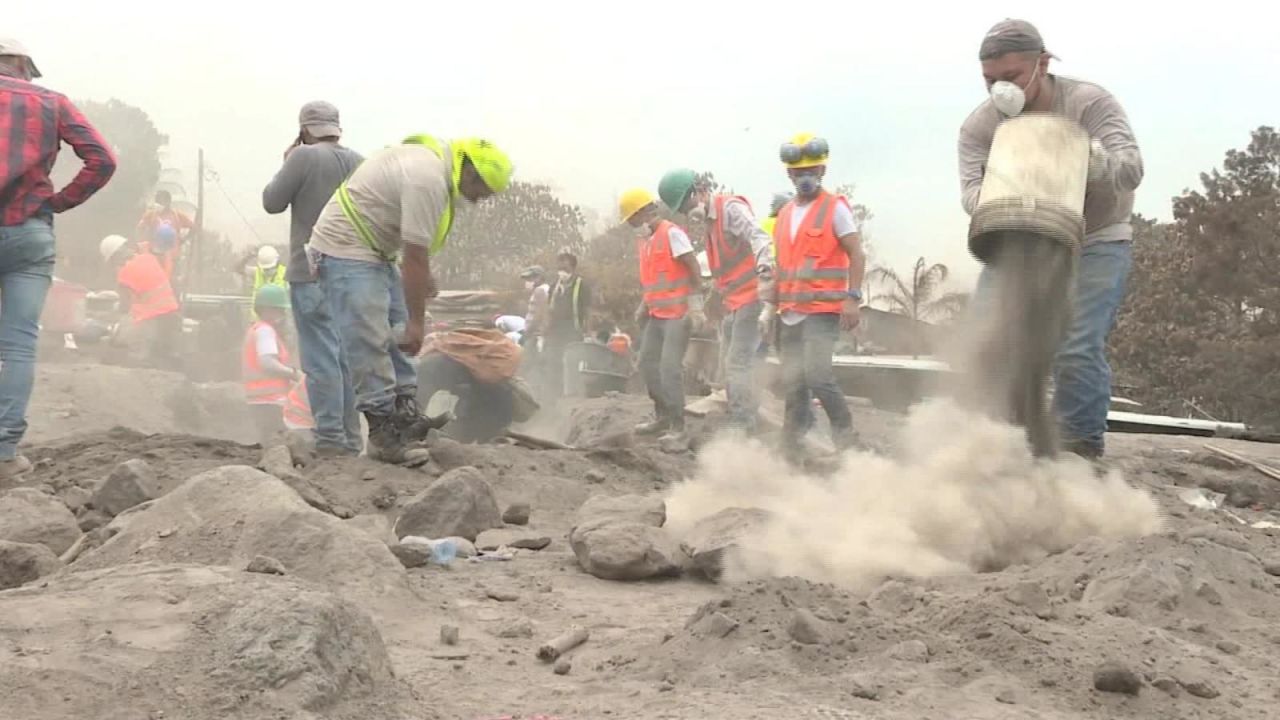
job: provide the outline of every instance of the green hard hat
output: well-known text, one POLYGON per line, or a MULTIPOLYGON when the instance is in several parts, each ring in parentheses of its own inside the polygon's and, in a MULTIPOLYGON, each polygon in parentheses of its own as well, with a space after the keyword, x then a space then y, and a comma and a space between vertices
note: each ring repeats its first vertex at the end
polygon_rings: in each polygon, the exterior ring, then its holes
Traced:
POLYGON ((658 194, 663 203, 673 212, 679 212, 684 202, 692 191, 696 183, 696 173, 692 170, 684 168, 667 172, 662 178, 658 187, 658 194))
POLYGON ((289 299, 287 290, 282 286, 275 284, 265 284, 256 291, 254 297, 254 303, 255 307, 262 307, 286 309, 290 307, 289 299))

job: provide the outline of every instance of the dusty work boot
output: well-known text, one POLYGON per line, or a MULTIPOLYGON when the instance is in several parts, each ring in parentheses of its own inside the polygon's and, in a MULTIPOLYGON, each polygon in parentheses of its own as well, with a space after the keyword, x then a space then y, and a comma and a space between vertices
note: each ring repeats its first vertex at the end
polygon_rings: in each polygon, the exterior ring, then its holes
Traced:
POLYGON ((413 441, 419 441, 427 439, 430 431, 442 428, 454 418, 453 414, 447 411, 436 416, 427 416, 413 395, 401 395, 396 397, 395 406, 395 415, 400 423, 405 439, 413 441))
POLYGON ((0 462, 0 481, 8 480, 18 477, 31 471, 33 466, 29 459, 22 455, 17 455, 10 459, 0 462))
POLYGON ((672 427, 669 431, 659 437, 658 441, 659 447, 663 452, 670 454, 677 454, 686 451, 690 448, 690 439, 683 427, 672 427))
POLYGON ((650 436, 659 435, 671 429, 671 423, 669 419, 662 417, 635 425, 634 432, 638 435, 650 436))
POLYGON ((399 418, 392 414, 380 415, 382 414, 364 413, 369 429, 368 435, 367 454, 370 459, 392 464, 398 464, 404 461, 407 448, 399 418))

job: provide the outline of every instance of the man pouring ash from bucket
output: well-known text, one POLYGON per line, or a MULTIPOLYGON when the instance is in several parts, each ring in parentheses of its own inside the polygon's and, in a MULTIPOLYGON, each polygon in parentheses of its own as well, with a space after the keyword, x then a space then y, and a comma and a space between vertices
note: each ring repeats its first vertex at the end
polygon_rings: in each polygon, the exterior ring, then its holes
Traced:
POLYGON ((1102 457, 1112 377, 1106 358, 1106 340, 1123 296, 1130 267, 1134 192, 1144 175, 1140 152, 1123 108, 1109 92, 1094 84, 1050 74, 1050 55, 1037 29, 1025 20, 1004 20, 990 29, 980 46, 979 57, 990 96, 963 122, 958 143, 963 207, 971 216, 969 248, 984 264, 974 307, 979 314, 997 319, 999 337, 988 342, 977 363, 991 381, 982 385, 1017 423, 1026 426, 1033 451, 1040 456, 1056 454, 1056 434, 1044 400, 1051 372, 1054 386, 1053 409, 1061 424, 1063 449, 1092 460, 1102 457))

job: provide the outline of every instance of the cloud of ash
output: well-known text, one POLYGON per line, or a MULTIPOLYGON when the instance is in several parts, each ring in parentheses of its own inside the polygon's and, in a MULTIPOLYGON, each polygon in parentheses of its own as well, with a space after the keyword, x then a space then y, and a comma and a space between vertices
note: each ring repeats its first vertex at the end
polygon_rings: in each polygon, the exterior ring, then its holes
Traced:
POLYGON ((792 575, 855 588, 870 587, 887 576, 926 576, 1001 568, 1013 564, 1033 562, 1066 549, 1087 537, 1126 538, 1156 533, 1163 526, 1156 502, 1147 492, 1129 486, 1115 470, 1099 480, 1088 463, 1073 457, 1048 462, 1032 460, 1022 430, 962 410, 951 401, 937 400, 914 408, 899 443, 901 457, 891 458, 863 452, 847 452, 838 471, 828 477, 799 474, 759 442, 723 437, 702 449, 697 476, 674 487, 667 498, 667 528, 677 537, 685 537, 697 521, 730 506, 768 510, 770 521, 746 539, 725 565, 728 580, 792 575))

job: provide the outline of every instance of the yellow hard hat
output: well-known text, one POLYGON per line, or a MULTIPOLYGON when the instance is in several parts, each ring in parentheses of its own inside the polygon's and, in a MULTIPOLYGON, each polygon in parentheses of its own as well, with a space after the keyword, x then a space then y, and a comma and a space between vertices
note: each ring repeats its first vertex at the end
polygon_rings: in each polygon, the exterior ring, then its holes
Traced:
POLYGON ((787 168, 804 168, 822 166, 826 164, 829 156, 829 146, 826 140, 811 133, 798 133, 780 147, 780 158, 787 168))
POLYGON ((507 154, 499 149, 490 141, 480 138, 464 138, 451 141, 453 152, 466 156, 471 162, 487 187, 495 193, 501 193, 509 187, 513 171, 513 165, 507 154))
POLYGON ((633 188, 622 193, 619 199, 619 214, 623 222, 629 221, 637 212, 655 202, 655 197, 651 192, 643 188, 633 188))

